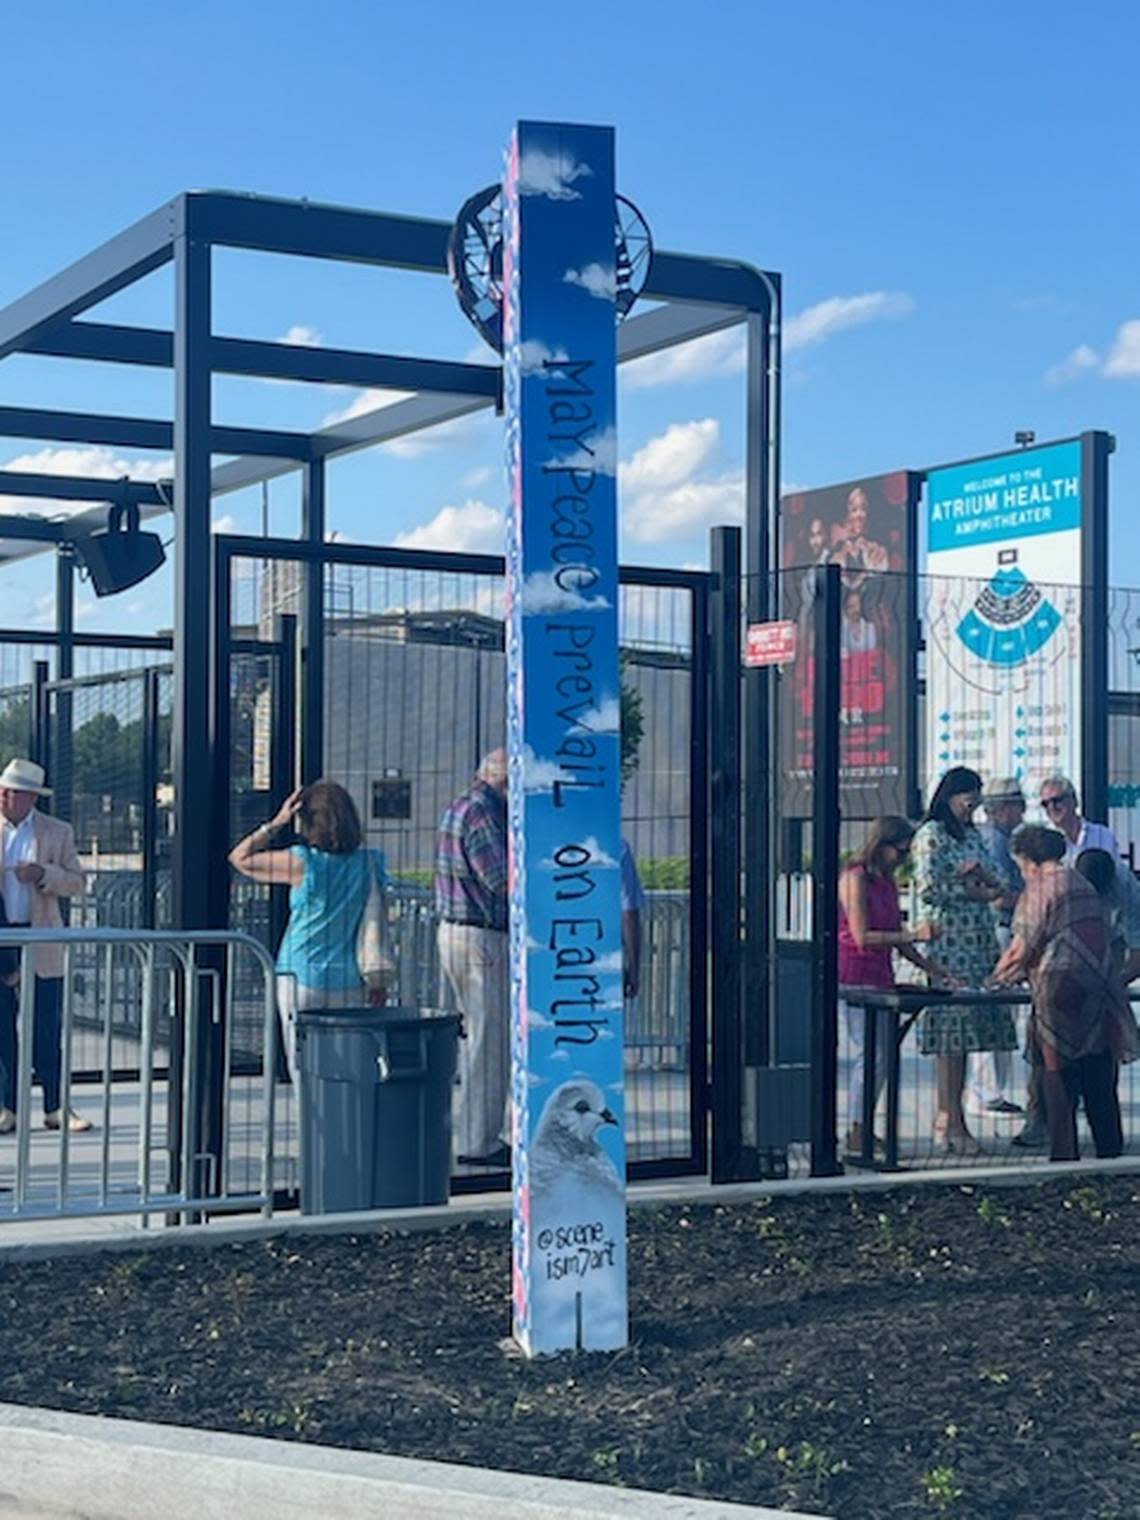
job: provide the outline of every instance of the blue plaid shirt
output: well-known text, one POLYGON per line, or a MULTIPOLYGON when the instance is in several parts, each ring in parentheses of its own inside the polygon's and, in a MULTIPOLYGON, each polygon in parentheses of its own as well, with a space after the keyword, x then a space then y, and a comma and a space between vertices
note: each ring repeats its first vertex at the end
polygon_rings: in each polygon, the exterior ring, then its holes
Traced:
POLYGON ((437 839, 435 890, 436 913, 444 921, 506 931, 508 923, 508 845, 506 800, 497 790, 478 780, 448 807, 440 822, 437 839))

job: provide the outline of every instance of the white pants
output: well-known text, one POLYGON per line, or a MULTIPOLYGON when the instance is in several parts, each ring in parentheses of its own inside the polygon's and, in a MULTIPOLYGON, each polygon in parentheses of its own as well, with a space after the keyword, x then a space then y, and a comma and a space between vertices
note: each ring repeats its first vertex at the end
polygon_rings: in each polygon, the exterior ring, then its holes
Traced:
POLYGON ((351 989, 332 991, 300 985, 292 975, 279 976, 277 983, 277 1000, 287 1065, 295 1089, 299 1089, 299 1077, 296 1042, 296 1013, 315 1009, 330 1010, 364 1007, 368 1000, 367 989, 363 983, 351 989))
MULTIPOLYGON (((848 1083, 848 1126, 862 1125, 862 1112, 864 1085, 864 1059, 866 1014, 863 1006, 844 1003, 847 1034, 848 1052, 852 1062, 848 1083)), ((891 1018, 880 1010, 876 1022, 876 1049, 874 1063, 874 1093, 876 1105, 885 1083, 887 1056, 891 1034, 891 1018)))
POLYGON ((459 1041, 459 1083, 453 1115, 456 1150, 461 1155, 485 1156, 510 1141, 510 1065, 509 940, 507 932, 445 922, 439 924, 438 941, 441 964, 452 989, 463 1021, 464 1037, 459 1041))

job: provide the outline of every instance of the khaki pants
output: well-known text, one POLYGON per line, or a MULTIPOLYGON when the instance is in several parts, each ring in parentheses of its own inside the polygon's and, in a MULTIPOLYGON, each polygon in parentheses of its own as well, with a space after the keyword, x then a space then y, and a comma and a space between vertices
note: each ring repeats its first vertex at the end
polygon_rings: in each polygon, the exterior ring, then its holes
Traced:
POLYGON ((459 1084, 453 1115, 456 1153, 481 1157, 510 1142, 510 1069, 509 940, 506 931, 442 922, 438 932, 440 960, 462 1017, 465 1037, 459 1041, 459 1084))

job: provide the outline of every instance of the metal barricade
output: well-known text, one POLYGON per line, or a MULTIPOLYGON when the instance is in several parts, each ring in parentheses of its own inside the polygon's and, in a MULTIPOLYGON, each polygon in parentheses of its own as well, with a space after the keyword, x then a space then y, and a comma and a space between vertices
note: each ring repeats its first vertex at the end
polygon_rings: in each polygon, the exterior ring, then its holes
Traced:
POLYGON ((0 948, 20 949, 14 1176, 8 1188, 4 1150, 0 1148, 0 1219, 118 1214, 194 1213, 258 1209, 268 1218, 272 1213, 274 1190, 276 988, 273 961, 261 943, 240 932, 71 928, 0 930, 0 948), (260 1096, 258 1121, 235 1126, 252 1147, 246 1161, 256 1185, 237 1189, 235 1158, 226 1142, 218 1158, 194 1153, 195 1117, 200 1112, 206 1075, 200 1068, 201 1037, 210 1023, 222 1028, 221 1091, 223 1134, 228 1134, 233 1088, 233 990, 239 966, 246 956, 261 971, 261 1027, 260 1096), (31 957, 38 946, 63 948, 60 1129, 33 1143, 32 1094, 36 982, 31 957), (72 1036, 76 1027, 74 961, 82 950, 93 952, 99 967, 101 1090, 96 1128, 90 1137, 73 1137, 68 1123, 72 1104, 72 1036), (122 1017, 123 987, 131 988, 139 1006, 129 1022, 138 1030, 138 1081, 116 1082, 112 1045, 122 1017), (154 1151, 164 1149, 178 1159, 161 1184, 154 1179, 154 1151), (217 1173, 200 1186, 203 1163, 217 1160, 217 1173), (169 1016, 176 1007, 183 1016, 176 1022, 169 1016), (177 1048, 167 1050, 173 1032, 177 1048))

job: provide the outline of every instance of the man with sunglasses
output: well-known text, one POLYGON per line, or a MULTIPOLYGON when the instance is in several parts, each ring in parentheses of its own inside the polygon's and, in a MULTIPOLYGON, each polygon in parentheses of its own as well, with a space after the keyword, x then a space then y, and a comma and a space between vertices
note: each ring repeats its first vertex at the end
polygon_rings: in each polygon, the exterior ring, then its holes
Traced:
POLYGON ((1106 825, 1087 820, 1081 815, 1076 790, 1072 782, 1064 776, 1057 775, 1046 778, 1040 787, 1040 802, 1050 824, 1064 834, 1066 841, 1065 865, 1072 866, 1080 854, 1089 849, 1098 849, 1106 851, 1119 861, 1121 857, 1119 845, 1111 829, 1106 825))

